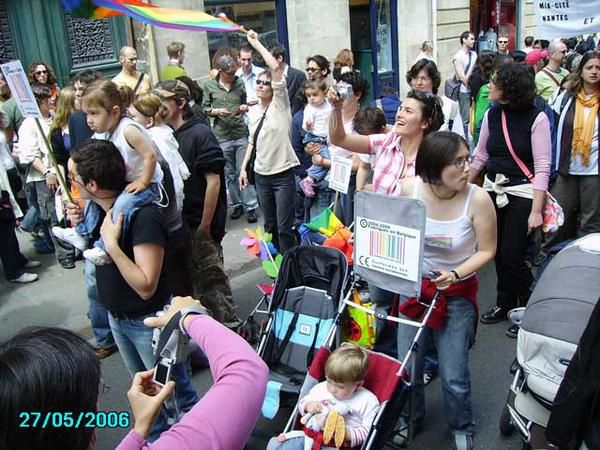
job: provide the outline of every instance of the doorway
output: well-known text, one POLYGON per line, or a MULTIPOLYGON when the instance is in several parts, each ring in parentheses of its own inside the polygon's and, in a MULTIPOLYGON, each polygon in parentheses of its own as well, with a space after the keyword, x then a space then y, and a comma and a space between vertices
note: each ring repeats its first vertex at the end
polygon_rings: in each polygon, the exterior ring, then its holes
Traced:
POLYGON ((397 2, 397 0, 350 0, 350 16, 351 48, 354 54, 355 66, 367 79, 370 89, 364 101, 369 102, 392 90, 397 93, 399 89, 398 62, 397 2))

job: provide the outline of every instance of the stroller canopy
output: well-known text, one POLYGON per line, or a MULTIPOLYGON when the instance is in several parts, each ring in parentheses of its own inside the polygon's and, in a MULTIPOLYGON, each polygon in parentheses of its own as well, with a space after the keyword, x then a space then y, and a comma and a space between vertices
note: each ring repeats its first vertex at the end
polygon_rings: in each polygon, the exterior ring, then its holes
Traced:
POLYGON ((587 236, 576 241, 557 254, 548 265, 542 275, 532 294, 522 320, 521 328, 530 332, 568 342, 577 345, 600 294, 600 233, 587 236))

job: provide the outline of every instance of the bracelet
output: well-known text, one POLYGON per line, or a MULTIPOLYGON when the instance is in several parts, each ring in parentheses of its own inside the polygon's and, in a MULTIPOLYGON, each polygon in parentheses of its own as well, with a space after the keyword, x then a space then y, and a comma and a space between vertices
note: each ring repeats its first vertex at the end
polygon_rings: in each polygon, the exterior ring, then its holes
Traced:
POLYGON ((455 278, 456 281, 454 282, 458 282, 461 281, 461 278, 456 270, 450 270, 450 274, 451 272, 455 278))

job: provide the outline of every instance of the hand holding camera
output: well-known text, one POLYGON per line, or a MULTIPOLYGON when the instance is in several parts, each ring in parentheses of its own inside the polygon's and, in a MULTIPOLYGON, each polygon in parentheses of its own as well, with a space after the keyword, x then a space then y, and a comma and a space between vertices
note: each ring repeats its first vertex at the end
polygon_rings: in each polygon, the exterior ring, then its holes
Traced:
POLYGON ((175 382, 170 381, 165 385, 161 387, 153 382, 153 377, 154 369, 137 373, 127 394, 134 417, 135 423, 134 428, 142 437, 147 437, 152 425, 157 417, 162 405, 172 393, 175 387, 175 382))

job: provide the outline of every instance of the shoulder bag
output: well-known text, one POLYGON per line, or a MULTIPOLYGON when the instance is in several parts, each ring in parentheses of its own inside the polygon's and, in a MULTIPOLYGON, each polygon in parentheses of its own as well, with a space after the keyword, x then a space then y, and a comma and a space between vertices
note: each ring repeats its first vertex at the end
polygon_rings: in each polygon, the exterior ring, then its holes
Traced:
POLYGON ((268 107, 266 108, 258 124, 253 137, 253 141, 252 146, 251 155, 246 167, 247 178, 250 185, 255 185, 255 175, 254 168, 256 157, 257 148, 257 143, 258 137, 263 125, 268 109, 268 107))
MULTIPOLYGON (((455 101, 458 101, 460 90, 461 82, 455 74, 453 77, 446 80, 444 86, 444 95, 449 98, 455 101)), ((472 59, 472 54, 469 50, 469 60, 467 65, 464 71, 465 77, 469 70, 471 65, 472 59)))
MULTIPOLYGON (((542 212, 542 216, 543 220, 542 229, 545 233, 552 233, 557 231, 559 227, 563 225, 564 221, 564 213, 562 208, 555 198, 546 190, 545 193, 545 200, 542 212)), ((512 146, 509 135, 507 126, 506 115, 503 110, 501 119, 504 138, 512 157, 526 177, 532 182, 534 181, 534 176, 520 158, 516 154, 512 146)))

